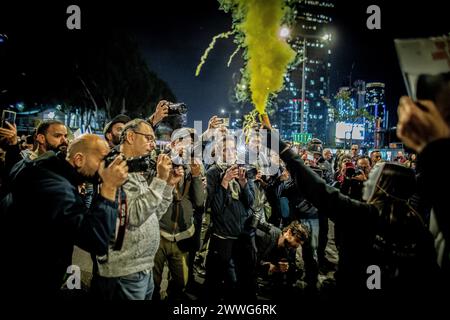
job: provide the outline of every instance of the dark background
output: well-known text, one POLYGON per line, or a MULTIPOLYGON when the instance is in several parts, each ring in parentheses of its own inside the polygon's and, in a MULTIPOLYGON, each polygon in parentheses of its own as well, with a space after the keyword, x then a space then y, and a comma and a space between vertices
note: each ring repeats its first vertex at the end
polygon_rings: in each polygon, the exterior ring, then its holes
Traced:
MULTIPOLYGON (((179 101, 184 101, 189 107, 189 125, 193 125, 193 120, 207 120, 221 109, 229 107, 229 96, 232 89, 233 76, 242 66, 242 59, 236 56, 230 67, 226 66, 229 57, 236 47, 231 39, 218 41, 205 64, 199 77, 194 75, 200 57, 214 35, 231 29, 231 15, 220 11, 218 2, 213 0, 187 1, 129 1, 114 3, 103 1, 60 1, 53 3, 48 1, 0 3, 0 33, 8 33, 9 41, 27 52, 7 57, 8 61, 0 61, 0 87, 22 87, 22 77, 32 77, 34 68, 46 61, 46 52, 53 51, 51 65, 63 64, 68 53, 78 50, 90 50, 89 47, 73 48, 85 34, 94 32, 98 37, 119 30, 128 32, 136 38, 149 68, 168 84, 179 101), (82 31, 66 30, 66 7, 71 4, 78 4, 81 9, 82 31)), ((398 98, 406 92, 398 64, 393 39, 398 38, 424 37, 442 35, 449 32, 448 12, 443 1, 431 0, 415 4, 411 1, 353 1, 337 0, 333 30, 333 65, 331 81, 333 92, 340 86, 348 85, 350 72, 352 81, 358 80, 386 82, 386 98, 391 117, 391 126, 395 124, 395 115, 398 98), (375 4, 381 7, 381 30, 370 30, 366 29, 367 6, 375 4)))

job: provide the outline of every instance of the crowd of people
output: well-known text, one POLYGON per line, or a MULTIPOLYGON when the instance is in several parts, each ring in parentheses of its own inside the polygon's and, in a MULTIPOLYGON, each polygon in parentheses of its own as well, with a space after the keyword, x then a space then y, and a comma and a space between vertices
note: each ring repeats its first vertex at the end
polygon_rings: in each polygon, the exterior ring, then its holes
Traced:
POLYGON ((450 230, 446 189, 438 186, 437 179, 447 181, 449 169, 434 165, 450 151, 450 82, 448 78, 434 100, 414 101, 407 97, 399 99, 397 134, 412 151, 407 157, 400 151, 393 161, 385 161, 379 149, 363 155, 354 144, 349 152, 332 153, 319 139, 312 139, 302 150, 283 141, 267 121, 252 129, 237 133, 231 131, 215 116, 211 117, 206 132, 196 132, 192 127, 174 130, 170 142, 163 147, 157 147, 155 129, 168 114, 169 102, 160 100, 154 114, 147 119, 131 119, 125 115, 118 115, 104 127, 103 136, 86 134, 71 140, 66 125, 56 120, 43 121, 32 136, 19 139, 15 124, 0 129, 1 145, 3 151, 1 186, 2 241, 4 261, 2 269, 8 294, 13 298, 34 297, 61 298, 66 290, 74 245, 90 253, 93 266, 88 298, 104 300, 187 300, 192 298, 191 289, 198 284, 197 298, 206 301, 255 301, 268 292, 272 300, 325 294, 335 297, 348 294, 362 296, 384 296, 428 294, 440 289, 448 290, 450 275, 450 256, 448 242, 450 230), (168 268, 168 287, 163 289, 164 267, 168 268), (205 277, 199 285, 199 275, 205 277))

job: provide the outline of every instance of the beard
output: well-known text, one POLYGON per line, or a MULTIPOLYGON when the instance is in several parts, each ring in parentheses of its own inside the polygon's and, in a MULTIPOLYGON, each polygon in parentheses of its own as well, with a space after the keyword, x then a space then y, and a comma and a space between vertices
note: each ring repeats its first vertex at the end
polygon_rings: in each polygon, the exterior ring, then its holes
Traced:
POLYGON ((120 135, 116 135, 112 134, 112 142, 114 145, 115 146, 119 145, 120 143, 120 135))
POLYGON ((47 142, 46 142, 45 146, 47 151, 52 151, 56 153, 60 152, 65 153, 67 152, 67 148, 69 146, 65 143, 62 143, 62 144, 55 146, 56 145, 52 145, 47 142))

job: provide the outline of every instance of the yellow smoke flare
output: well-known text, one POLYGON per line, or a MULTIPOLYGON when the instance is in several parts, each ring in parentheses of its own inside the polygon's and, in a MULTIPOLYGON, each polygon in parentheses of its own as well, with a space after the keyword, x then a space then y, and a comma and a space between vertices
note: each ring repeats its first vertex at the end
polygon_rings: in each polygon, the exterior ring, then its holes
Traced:
POLYGON ((250 87, 252 95, 252 100, 256 109, 260 114, 264 114, 270 93, 274 93, 280 91, 283 85, 283 77, 288 65, 295 57, 295 53, 285 41, 278 36, 283 14, 283 7, 282 0, 234 0, 239 4, 240 10, 245 10, 246 14, 244 21, 239 27, 245 33, 245 43, 248 49, 248 64, 247 66, 250 77, 250 87))
POLYGON ((213 49, 217 39, 222 38, 227 38, 235 32, 233 31, 228 31, 230 32, 225 32, 215 36, 213 38, 207 49, 205 51, 201 58, 201 60, 198 66, 197 65, 195 76, 198 76, 204 63, 205 63, 208 56, 209 52, 213 49))

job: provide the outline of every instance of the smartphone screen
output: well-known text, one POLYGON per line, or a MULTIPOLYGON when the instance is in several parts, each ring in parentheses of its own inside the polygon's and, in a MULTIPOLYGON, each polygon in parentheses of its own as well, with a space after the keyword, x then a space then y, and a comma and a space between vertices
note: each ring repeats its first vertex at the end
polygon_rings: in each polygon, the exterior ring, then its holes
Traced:
POLYGON ((9 126, 5 123, 7 122, 11 124, 12 126, 15 122, 16 116, 16 112, 7 110, 3 110, 2 115, 1 125, 3 129, 4 128, 9 129, 9 126))

